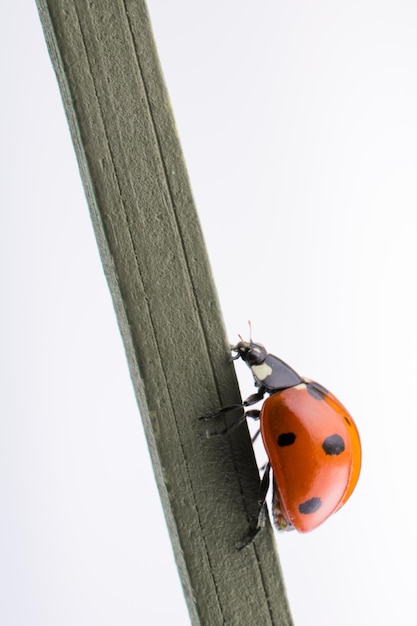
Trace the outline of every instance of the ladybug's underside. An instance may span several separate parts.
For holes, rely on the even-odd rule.
[[[289,531],[294,530],[294,526],[290,521],[287,516],[282,505],[279,493],[274,480],[273,485],[273,495],[272,506],[273,520],[276,527],[279,531]]]

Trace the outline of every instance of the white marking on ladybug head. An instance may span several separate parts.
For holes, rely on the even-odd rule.
[[[272,374],[272,367],[268,365],[265,362],[259,365],[253,365],[251,368],[254,375],[257,379],[261,381],[265,380],[268,376]]]

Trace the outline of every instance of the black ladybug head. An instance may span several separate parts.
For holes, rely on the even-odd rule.
[[[263,345],[255,343],[251,340],[248,342],[244,341],[241,337],[241,341],[231,349],[237,353],[236,358],[240,358],[248,364],[248,366],[259,365],[263,363],[267,355],[267,351]]]

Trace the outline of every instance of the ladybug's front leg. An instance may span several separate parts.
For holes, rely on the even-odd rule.
[[[266,388],[263,386],[261,386],[258,391],[247,398],[243,403],[239,404],[235,404],[223,407],[212,413],[199,417],[199,419],[207,421],[220,416],[236,410],[241,409],[244,411],[244,407],[251,406],[262,400],[266,392]],[[259,419],[260,411],[252,410],[244,412],[239,423],[241,423],[248,417]]]
[[[236,410],[240,409],[244,412],[244,404],[235,404],[223,407],[222,407],[216,411],[199,417],[199,420],[202,420],[207,421],[220,416]]]
[[[243,412],[236,421],[229,426],[225,426],[222,430],[218,431],[206,431],[205,436],[209,438],[222,435],[229,433],[233,431],[242,424],[246,421],[246,418],[250,418],[258,420],[260,417],[260,410],[254,410],[244,411],[244,406],[238,404],[225,407],[221,408],[216,412],[200,417],[199,420],[207,421],[217,417],[219,417],[237,409],[241,409]]]
[[[263,400],[264,396],[267,391],[265,386],[261,385],[256,393],[255,393],[251,395],[244,401],[243,405],[246,406],[250,406],[262,400]]]

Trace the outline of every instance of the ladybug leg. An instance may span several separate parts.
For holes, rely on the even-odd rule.
[[[212,413],[201,416],[197,419],[207,421],[225,414],[232,411],[239,409],[243,409],[244,404],[233,404],[235,405],[231,405],[223,407]]]
[[[247,416],[243,415],[235,422],[229,426],[225,426],[222,430],[208,431],[208,429],[204,435],[208,438],[224,435],[233,431],[246,421],[246,417]]]
[[[254,444],[260,434],[260,429],[258,429],[254,436],[253,436],[251,440],[252,442],[252,444]]]
[[[261,480],[258,498],[258,513],[255,526],[250,526],[248,534],[243,543],[238,548],[239,551],[251,544],[261,529],[265,526],[266,514],[266,507],[265,503],[270,483],[270,475],[271,467],[270,463],[267,463]]]
[[[233,431],[246,421],[246,418],[259,419],[260,415],[260,410],[250,410],[245,412],[233,423],[229,426],[225,426],[221,431],[206,431],[205,436],[209,438],[222,435],[229,433]],[[206,417],[198,418],[201,419],[210,419],[213,417],[224,414],[231,407],[227,407],[214,414]],[[231,409],[238,408],[243,409],[242,405],[234,405]]]
[[[250,406],[257,403],[257,402],[262,400],[263,399],[266,392],[266,388],[262,385],[261,385],[256,393],[253,394],[247,398],[244,402],[244,406]]]

